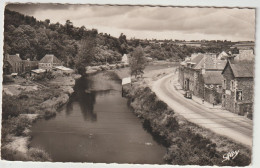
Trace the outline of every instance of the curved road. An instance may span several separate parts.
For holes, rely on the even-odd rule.
[[[152,89],[156,94],[159,98],[169,105],[176,113],[183,116],[189,121],[194,123],[198,125],[209,129],[216,133],[223,135],[252,148],[252,130],[253,124],[252,120],[246,118],[242,116],[237,115],[228,111],[220,109],[212,109],[204,106],[192,100],[186,98],[179,92],[173,87],[173,83],[176,83],[178,78],[177,74],[170,74],[156,81],[153,85]]]

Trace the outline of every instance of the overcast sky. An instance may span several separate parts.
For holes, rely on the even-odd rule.
[[[255,39],[255,9],[241,9],[235,8],[231,9],[225,8],[188,8],[166,7],[152,7],[130,6],[100,6],[78,5],[34,4],[9,4],[6,8],[28,15],[33,16],[37,19],[41,20],[50,19],[51,23],[55,23],[58,22],[64,24],[66,20],[70,20],[74,26],[81,26],[83,25],[88,29],[96,28],[100,32],[111,34],[112,36],[119,37],[120,33],[124,33],[129,38],[134,37],[144,39],[165,39],[200,40],[204,39],[209,40],[220,40],[243,41],[247,40],[254,41]]]

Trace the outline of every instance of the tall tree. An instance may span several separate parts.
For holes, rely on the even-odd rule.
[[[139,46],[135,49],[134,49],[133,53],[131,55],[130,61],[130,65],[131,75],[135,75],[135,77],[136,79],[137,75],[141,75],[145,72],[142,71],[145,69],[146,63],[146,59],[144,55],[144,52],[141,46]]]
[[[77,53],[75,64],[76,68],[80,74],[85,74],[86,69],[85,68],[85,67],[90,65],[95,57],[96,49],[96,44],[95,37],[86,37],[80,41],[78,55]]]

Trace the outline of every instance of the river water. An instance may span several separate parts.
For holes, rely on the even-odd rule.
[[[51,158],[56,162],[83,162],[106,163],[125,163],[148,164],[164,164],[163,157],[166,152],[166,148],[156,142],[150,133],[146,132],[140,120],[136,117],[127,103],[127,99],[121,96],[121,83],[111,79],[102,73],[97,74],[82,78],[77,81],[74,89],[75,93],[71,97],[69,103],[58,112],[55,118],[47,120],[42,119],[36,122],[32,128],[32,141],[30,146],[34,147],[38,147],[43,149],[50,154]]]

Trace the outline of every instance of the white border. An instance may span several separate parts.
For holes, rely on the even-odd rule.
[[[84,4],[107,4],[130,5],[151,5],[168,6],[166,5],[175,6],[196,6],[213,7],[211,6],[220,7],[245,7],[256,8],[256,45],[255,52],[256,56],[255,77],[255,100],[254,105],[255,109],[254,114],[254,124],[253,137],[254,141],[253,148],[253,154],[252,165],[246,167],[251,167],[256,168],[260,167],[260,159],[258,159],[260,155],[260,132],[257,130],[260,129],[260,114],[258,114],[258,110],[260,110],[260,87],[256,87],[260,85],[260,61],[259,54],[260,50],[259,46],[260,40],[259,42],[260,35],[258,30],[259,26],[260,19],[260,15],[258,10],[260,6],[260,1],[256,0],[135,0],[137,1],[131,0],[75,0],[71,1],[67,0],[0,0],[0,24],[1,22],[0,31],[0,55],[3,56],[3,30],[4,8],[5,4],[9,2],[11,3],[18,2],[23,3],[30,2],[35,3],[39,2],[44,3],[68,3],[75,4],[79,3]],[[123,168],[133,167],[133,165],[127,164],[108,164],[76,163],[53,163],[47,162],[41,163],[31,162],[9,161],[4,161],[0,160],[0,168],[16,168],[20,167],[25,168],[43,168],[47,167],[60,168],[71,168],[92,167],[96,168],[97,167],[125,167]],[[134,167],[143,167],[147,168],[158,167],[197,167],[201,166],[186,166],[164,165],[160,166],[156,165],[134,165]],[[2,96],[0,94],[0,105],[2,101]],[[0,67],[2,67],[2,59],[0,62]],[[0,68],[0,74],[2,74],[2,68]],[[2,86],[0,83],[0,90],[2,90]],[[206,168],[212,166],[203,166]],[[1,82],[2,84],[2,77]],[[0,117],[1,120],[1,114]],[[1,129],[1,123],[0,126]]]

